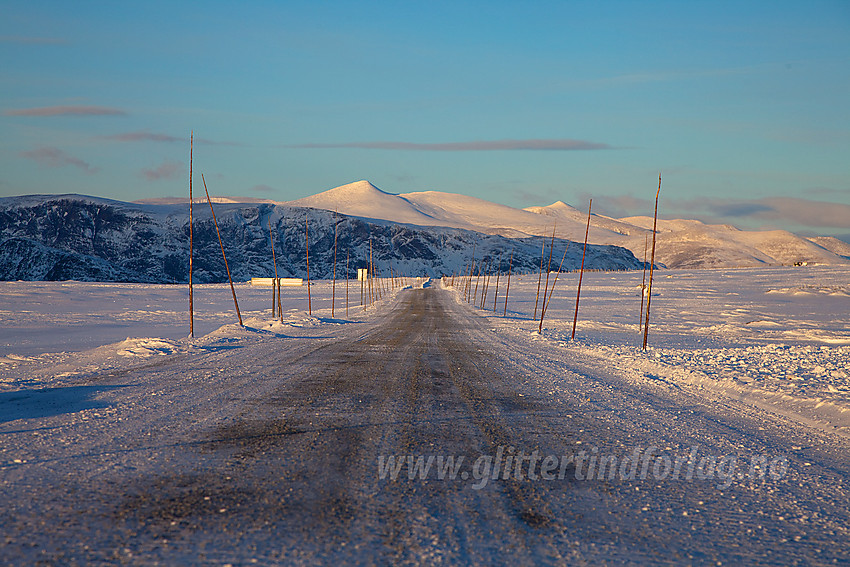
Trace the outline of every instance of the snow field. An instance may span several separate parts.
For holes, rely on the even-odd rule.
[[[346,318],[345,280],[337,281],[333,314],[331,307],[333,292],[332,281],[317,281],[311,287],[312,314],[308,314],[307,287],[282,287],[283,322],[271,316],[272,288],[240,283],[234,285],[245,327],[239,327],[229,284],[206,284],[194,286],[194,315],[195,339],[189,339],[188,289],[186,285],[173,285],[67,282],[0,282],[0,392],[26,387],[53,387],[70,383],[91,373],[123,369],[150,362],[162,356],[205,352],[211,348],[273,338],[308,337],[318,328],[360,321],[382,311],[387,302],[382,301],[365,310],[360,304],[360,284],[352,279],[349,283],[349,310]]]
[[[850,269],[842,266],[822,267],[657,271],[653,283],[648,351],[641,350],[642,336],[639,330],[642,272],[589,272],[584,274],[575,339],[571,341],[578,273],[561,274],[545,316],[542,335],[538,334],[539,321],[533,320],[539,275],[512,276],[507,317],[503,317],[505,282],[501,280],[498,310],[493,314],[494,279],[490,284],[486,309],[478,311],[502,332],[515,334],[520,341],[541,345],[540,357],[545,357],[545,348],[564,349],[574,355],[606,362],[631,380],[650,384],[687,385],[733,397],[834,433],[850,437]],[[462,283],[455,279],[457,300],[464,301]]]
[[[561,349],[582,357],[605,361],[631,380],[649,384],[687,385],[731,396],[842,435],[850,435],[850,268],[843,266],[783,268],[657,271],[653,282],[649,350],[642,351],[639,330],[642,272],[587,272],[584,277],[575,341],[571,337],[578,273],[560,275],[540,333],[534,316],[538,274],[512,275],[507,317],[502,316],[506,278],[500,278],[498,310],[493,314],[494,278],[489,283],[486,309],[478,309],[500,332],[516,335],[520,345],[532,343],[544,359],[548,348]],[[215,346],[293,336],[309,336],[321,328],[358,321],[383,308],[385,301],[364,312],[360,304],[360,282],[349,281],[349,317],[345,316],[345,280],[337,282],[335,314],[331,317],[331,281],[318,281],[311,288],[313,314],[307,315],[307,287],[281,288],[284,323],[271,317],[271,288],[235,284],[245,328],[238,327],[228,284],[195,285],[195,339],[188,340],[188,293],[186,285],[165,285],[68,282],[0,282],[0,390],[11,391],[24,387],[51,387],[72,382],[90,373],[127,368],[169,355],[187,355]],[[462,280],[455,278],[455,295],[462,301]],[[421,286],[425,280],[408,279],[407,285]],[[478,302],[484,283],[479,281]]]

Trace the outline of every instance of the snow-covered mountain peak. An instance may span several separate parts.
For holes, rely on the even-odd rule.
[[[287,203],[296,206],[304,206],[334,210],[353,206],[360,207],[376,203],[388,203],[397,200],[397,195],[393,195],[383,191],[367,180],[361,180],[324,191],[317,194]]]
[[[339,199],[369,199],[392,194],[383,191],[366,179],[355,182],[340,186],[319,194],[320,195],[324,194],[330,197],[335,197]]]
[[[567,204],[560,200],[559,200],[547,206],[533,206],[524,208],[523,210],[547,216],[553,216],[570,218],[574,218],[576,214],[581,214],[577,209]]]
[[[318,208],[354,216],[430,226],[437,225],[445,225],[422,213],[401,196],[385,192],[366,180],[356,182],[344,185],[307,197],[286,203],[291,206]]]

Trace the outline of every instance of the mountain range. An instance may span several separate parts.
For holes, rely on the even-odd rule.
[[[394,273],[435,276],[467,272],[474,258],[476,269],[501,268],[501,272],[537,272],[543,240],[551,244],[550,238],[530,236],[515,238],[452,227],[422,226],[341,214],[315,208],[269,203],[234,203],[220,197],[214,206],[230,272],[238,282],[255,277],[268,277],[275,274],[271,243],[273,237],[278,276],[306,277],[308,232],[310,271],[312,278],[331,278],[336,268],[337,277],[354,276],[358,267],[366,267],[370,252],[379,275]],[[77,195],[35,195],[0,199],[0,280],[63,280],[180,283],[188,281],[189,234],[189,213],[187,203],[129,203]],[[210,206],[199,202],[193,206],[193,280],[200,283],[227,282],[227,275]],[[609,270],[638,269],[644,265],[627,249],[609,245],[588,246],[586,264],[588,268]],[[582,246],[556,237],[554,241],[555,262],[567,247],[564,269],[575,269],[581,264]],[[334,264],[334,239],[337,244]]]
[[[337,211],[346,214],[425,226],[447,226],[512,237],[543,236],[551,234],[554,228],[557,237],[583,242],[588,213],[559,201],[549,205],[519,209],[468,196],[434,191],[406,193],[395,195],[382,191],[367,181],[360,181],[287,203],[293,206],[305,206]],[[832,237],[803,238],[785,230],[745,231],[729,225],[709,225],[696,220],[659,220],[655,261],[669,268],[695,268],[791,265],[797,263],[850,264],[850,245]],[[629,249],[637,257],[643,260],[647,238],[651,241],[653,218],[638,216],[618,219],[592,213],[589,237],[589,243],[620,246]]]
[[[352,274],[365,265],[370,246],[380,273],[399,272],[435,276],[468,271],[473,256],[477,265],[531,273],[539,268],[541,247],[555,234],[554,262],[567,249],[563,269],[576,269],[580,264],[587,214],[560,201],[544,207],[519,209],[464,195],[432,191],[392,195],[366,181],[359,181],[291,202],[221,197],[213,199],[231,273],[237,281],[274,274],[270,235],[274,238],[279,275],[299,277],[306,275],[306,229],[309,224],[310,270],[314,278],[327,278],[333,275],[334,226],[337,240],[337,274]],[[177,283],[188,280],[189,219],[186,199],[153,199],[131,203],[78,195],[32,195],[0,199],[0,279],[118,281]],[[850,264],[850,245],[830,237],[803,238],[786,231],[743,231],[728,225],[709,225],[693,220],[659,220],[656,264],[670,268],[693,268],[780,265],[799,263]],[[651,239],[652,217],[614,218],[592,214],[586,265],[592,269],[639,269],[645,264],[646,242]],[[194,279],[200,282],[226,282],[226,273],[209,205],[197,199],[194,208]]]

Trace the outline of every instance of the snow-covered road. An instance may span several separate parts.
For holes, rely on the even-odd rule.
[[[636,381],[613,359],[532,339],[519,323],[485,317],[438,284],[395,292],[362,317],[299,327],[280,323],[224,329],[188,344],[163,343],[171,354],[128,366],[93,364],[50,388],[34,386],[0,391],[0,503],[0,562],[172,564],[453,563],[497,564],[633,562],[659,564],[824,564],[850,561],[849,450],[844,439],[736,401],[718,392],[664,379]]]

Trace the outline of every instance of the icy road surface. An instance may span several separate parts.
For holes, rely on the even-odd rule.
[[[436,564],[643,563],[660,564],[826,564],[850,562],[849,452],[846,440],[702,390],[625,380],[616,365],[557,349],[523,339],[529,335],[501,331],[445,288],[403,289],[358,323],[298,328],[280,326],[211,336],[131,368],[82,371],[58,387],[0,391],[0,563],[244,564]]]

